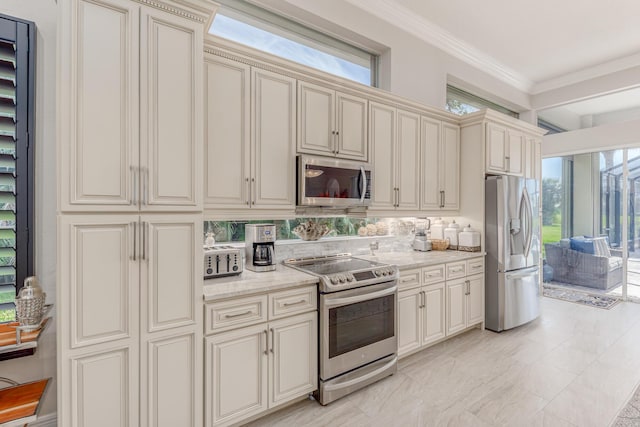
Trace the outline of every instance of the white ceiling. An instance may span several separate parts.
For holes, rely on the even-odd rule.
[[[540,0],[534,1],[494,0],[479,2],[462,0],[348,0],[353,4],[373,12],[384,10],[387,20],[402,28],[409,30],[419,28],[414,25],[407,25],[406,18],[412,15],[416,25],[420,20],[424,27],[440,31],[453,42],[461,43],[469,52],[483,55],[521,80],[538,85],[543,82],[640,53],[640,0],[616,0],[612,2],[600,0]]]
[[[610,94],[566,105],[565,108],[575,114],[580,116],[589,115],[594,115],[606,113],[614,111],[627,110],[640,106],[640,88],[636,88],[629,90]]]

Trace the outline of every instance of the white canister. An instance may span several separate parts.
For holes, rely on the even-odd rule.
[[[450,244],[449,245],[449,249],[458,250],[458,236],[460,232],[460,228],[459,224],[455,223],[454,219],[443,231],[444,235],[444,239],[449,239]]]
[[[440,217],[433,222],[433,223],[430,228],[431,234],[431,239],[444,239],[444,230],[445,226],[443,221]]]
[[[473,230],[469,224],[463,230],[458,237],[458,243],[459,245],[458,250],[472,252],[479,252],[481,249],[481,237],[480,232]]]

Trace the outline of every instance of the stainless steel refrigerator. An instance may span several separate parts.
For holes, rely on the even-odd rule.
[[[510,176],[492,176],[486,178],[485,185],[486,262],[485,275],[485,327],[496,332],[513,328],[533,320],[539,316],[540,237],[539,208],[540,197],[536,180]]]

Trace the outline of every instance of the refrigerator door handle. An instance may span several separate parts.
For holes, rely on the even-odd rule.
[[[526,237],[524,251],[525,249],[524,255],[526,259],[529,255],[531,248],[533,233],[533,218],[532,207],[529,195],[527,190],[525,186],[522,195],[522,199],[521,209],[524,208],[525,210],[525,219]]]
[[[536,267],[532,267],[524,269],[519,270],[516,272],[505,275],[507,280],[522,278],[530,276],[531,274],[538,273],[539,271],[539,266],[534,266]]]

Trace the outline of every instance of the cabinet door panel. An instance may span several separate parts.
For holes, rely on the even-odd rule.
[[[447,335],[454,333],[461,330],[465,329],[466,325],[466,294],[465,296],[466,288],[465,279],[458,279],[446,283],[446,299],[447,317],[446,319]]]
[[[525,139],[523,135],[517,132],[512,131],[508,131],[508,145],[507,168],[507,172],[514,175],[523,176],[523,163],[525,151]]]
[[[459,204],[460,148],[460,131],[458,126],[443,123],[442,128],[441,153],[442,158],[440,166],[442,187],[444,194],[444,209],[453,210],[459,209]]]
[[[507,155],[507,132],[506,128],[491,123],[487,123],[487,134],[486,167],[488,172],[504,173],[507,169],[506,159]]]
[[[335,149],[335,137],[334,133],[336,129],[334,121],[335,113],[334,107],[335,103],[335,91],[310,83],[300,81],[298,85],[299,95],[298,100],[299,122],[299,134],[298,151],[320,154],[332,154]]]
[[[137,403],[138,399],[137,380],[137,361],[128,348],[122,348],[98,354],[70,358],[71,372],[71,389],[68,396],[75,396],[71,401],[71,417],[67,424],[76,427],[90,426],[95,427],[134,426],[138,425]]]
[[[398,292],[398,311],[398,355],[402,356],[421,346],[421,335],[422,311],[421,304],[422,292],[421,288]]]
[[[205,165],[204,169],[205,183],[205,205],[214,208],[231,208],[246,207],[249,201],[250,155],[250,67],[239,62],[218,58],[208,57],[205,63],[206,94],[205,147]]]
[[[147,343],[146,368],[146,382],[141,386],[147,390],[140,395],[147,399],[143,404],[141,416],[143,425],[163,427],[184,426],[194,426],[202,424],[202,386],[201,377],[196,374],[199,370],[197,365],[201,366],[202,360],[196,348],[196,338],[194,333],[156,339]]]
[[[138,325],[137,314],[139,286],[139,271],[137,262],[132,260],[134,239],[134,223],[139,217],[133,216],[98,216],[76,220],[66,217],[60,224],[63,253],[68,255],[68,262],[63,263],[61,274],[62,280],[68,284],[69,294],[63,296],[64,304],[69,307],[71,329],[60,332],[66,337],[70,331],[69,341],[64,337],[63,342],[74,348],[137,336]]]
[[[71,54],[71,82],[73,82],[71,104],[71,132],[69,141],[61,145],[63,151],[61,173],[63,210],[102,210],[106,204],[112,210],[133,210],[133,176],[131,168],[138,165],[138,34],[137,30],[139,9],[129,2],[116,0],[97,2],[80,0],[76,4],[76,24],[71,32],[76,48]]]
[[[150,332],[175,327],[196,324],[196,301],[202,293],[202,274],[197,267],[201,268],[202,250],[201,240],[202,232],[202,222],[200,216],[184,215],[173,215],[165,219],[149,216],[142,216],[143,235],[142,244],[147,255],[143,258],[142,301],[146,302],[145,331]]]
[[[428,286],[423,288],[425,302],[423,327],[422,328],[422,341],[423,345],[433,342],[445,337],[445,294],[444,283]]]
[[[296,94],[296,83],[294,79],[264,70],[254,69],[252,73],[252,86],[253,90],[252,113],[253,126],[252,143],[253,151],[252,166],[255,179],[252,183],[252,207],[280,209],[286,208],[295,209],[295,136],[296,110],[295,106]]]
[[[398,128],[397,143],[398,160],[397,169],[397,182],[399,190],[398,194],[399,204],[398,209],[411,210],[419,210],[420,184],[419,178],[420,174],[420,116],[416,114],[401,110],[397,110],[397,117]]]
[[[337,127],[338,133],[337,138],[338,144],[336,148],[338,156],[341,157],[366,161],[368,157],[367,112],[367,101],[366,99],[340,93],[337,93]]]
[[[270,388],[269,407],[271,408],[286,402],[292,399],[313,391],[317,388],[317,356],[318,352],[317,345],[317,311],[269,323],[271,337],[271,351]]]
[[[369,134],[371,140],[373,171],[373,192],[372,209],[394,209],[395,199],[395,182],[394,167],[396,159],[395,154],[395,109],[385,105],[372,102],[370,104],[369,122],[370,130]]]
[[[441,208],[441,201],[440,174],[439,172],[442,167],[440,157],[440,146],[441,126],[441,122],[422,117],[422,123],[421,140],[422,148],[422,165],[421,169],[422,201],[421,208],[431,210]]]
[[[470,293],[467,297],[467,325],[471,326],[471,325],[485,321],[484,320],[484,276],[481,274],[468,277],[467,279],[470,283],[469,287]]]
[[[143,199],[143,208],[153,210],[201,210],[202,193],[202,74],[203,66],[202,37],[200,24],[155,10],[143,8],[141,32],[141,156]]]
[[[267,326],[265,324],[207,337],[205,343],[205,426],[211,426],[218,423],[230,424],[267,410],[267,382],[268,376],[267,369],[268,361],[267,350]]]

